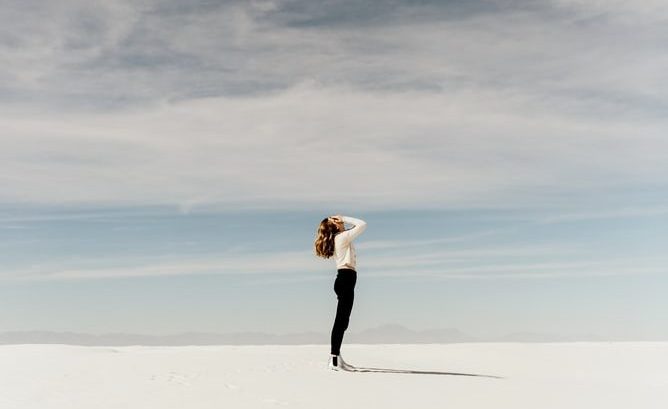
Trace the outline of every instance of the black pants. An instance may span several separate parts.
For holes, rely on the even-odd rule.
[[[356,270],[345,268],[337,270],[337,276],[334,285],[334,290],[337,296],[338,301],[335,319],[331,334],[331,354],[339,355],[344,333],[348,326],[349,322],[349,318],[352,310],[354,297],[354,288],[356,283],[357,275]]]

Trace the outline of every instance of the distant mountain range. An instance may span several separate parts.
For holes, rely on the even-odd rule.
[[[304,332],[279,335],[261,332],[216,333],[200,332],[188,332],[166,335],[149,335],[122,333],[109,333],[97,335],[71,332],[37,331],[13,331],[0,333],[0,344],[61,344],[95,346],[128,346],[135,345],[158,346],[215,345],[283,345],[329,344],[329,334],[314,332]],[[496,338],[477,338],[455,329],[446,329],[412,330],[400,325],[389,324],[357,332],[346,332],[345,343],[368,344],[411,344],[477,342],[561,342],[584,341],[605,341],[605,339],[595,335],[562,336],[542,333],[515,333]]]

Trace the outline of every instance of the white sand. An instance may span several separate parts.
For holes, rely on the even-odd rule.
[[[328,345],[292,346],[89,347],[60,345],[0,345],[0,409],[118,409],[125,408],[148,409],[228,409],[278,407],[311,409],[332,408],[478,408],[513,409],[620,408],[629,409],[668,408],[668,342],[644,343],[557,343],[549,344],[495,343],[431,345],[343,345],[342,354],[347,361],[357,366],[492,375],[503,378],[383,372],[362,373],[337,372],[326,369]]]

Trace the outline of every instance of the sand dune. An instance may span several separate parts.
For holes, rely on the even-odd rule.
[[[326,408],[504,408],[512,409],[619,408],[667,408],[668,404],[668,342],[633,342],[596,343],[484,343],[405,345],[344,345],[342,352],[347,361],[361,368],[377,368],[362,372],[337,372],[326,369],[327,345],[275,346],[93,347],[61,345],[0,345],[0,409],[117,409],[121,408],[156,409],[262,408],[275,407],[315,409]]]

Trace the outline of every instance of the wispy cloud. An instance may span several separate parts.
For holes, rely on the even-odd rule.
[[[202,256],[195,258],[183,255],[177,259],[163,257],[159,257],[98,259],[72,259],[61,261],[55,261],[21,269],[13,270],[2,275],[2,279],[13,280],[55,280],[117,278],[206,274],[242,274],[265,273],[284,273],[312,271],[322,265],[315,260],[312,253],[291,251],[262,254],[232,251],[228,254],[224,253],[216,256]]]
[[[419,247],[451,243],[456,243],[469,241],[498,234],[502,232],[506,232],[511,229],[507,229],[501,230],[488,230],[479,232],[475,232],[452,237],[430,239],[408,240],[376,240],[363,242],[357,245],[358,248],[363,249],[379,250],[386,249],[401,249],[409,247]]]
[[[632,218],[645,217],[660,216],[668,214],[668,206],[647,206],[645,207],[631,207],[601,211],[567,213],[549,216],[545,216],[539,219],[537,223],[549,223],[572,222],[585,220],[606,219],[613,219]]]
[[[376,249],[367,249],[361,271],[371,277],[391,276],[420,278],[424,279],[456,277],[467,275],[471,278],[524,276],[528,277],[579,276],[610,274],[636,274],[644,272],[663,272],[662,262],[666,261],[627,256],[602,260],[587,258],[587,250],[578,246],[525,244],[521,245],[471,246],[466,248],[434,250],[427,248],[402,252],[380,252]],[[145,277],[203,274],[224,275],[228,274],[247,275],[264,275],[260,280],[299,280],[328,279],[334,266],[332,260],[317,259],[311,251],[287,251],[263,253],[246,251],[242,246],[219,254],[194,256],[183,253],[177,257],[156,256],[99,258],[84,258],[72,256],[60,261],[54,260],[6,271],[0,278],[4,280],[25,280],[29,281]],[[276,278],[266,278],[267,274],[276,275]]]
[[[664,182],[664,142],[637,129],[632,140],[619,124],[590,125],[585,133],[583,124],[494,112],[481,124],[469,125],[484,107],[466,112],[464,106],[475,106],[475,101],[451,100],[432,94],[371,95],[306,87],[261,99],[191,101],[134,114],[98,115],[76,119],[64,114],[37,122],[27,119],[5,119],[2,124],[13,129],[2,142],[4,155],[2,200],[47,203],[130,203],[143,204],[182,203],[187,208],[202,203],[223,203],[229,206],[270,204],[287,207],[297,203],[354,202],[363,207],[463,204],[496,202],[541,202],[540,189],[569,190]],[[346,179],[346,198],[330,187]],[[332,157],[331,166],[322,166],[324,158]]]
[[[481,265],[467,267],[451,266],[426,268],[418,266],[409,270],[391,270],[370,272],[369,276],[380,277],[393,277],[416,278],[422,280],[427,278],[432,279],[464,278],[473,279],[508,278],[542,278],[565,277],[581,278],[592,276],[606,276],[652,274],[663,274],[668,273],[668,268],[655,264],[656,260],[649,260],[653,265],[646,265],[646,260],[635,258],[619,258],[614,260],[596,261],[559,262],[513,264]]]
[[[75,0],[51,3],[38,10],[26,3],[12,4],[0,21],[10,34],[1,48],[0,181],[0,202],[54,204],[173,205],[187,213],[200,206],[275,208],[311,207],[331,203],[361,208],[540,205],[569,202],[583,192],[641,186],[666,186],[668,170],[665,109],[668,98],[664,88],[667,59],[662,51],[666,29],[654,18],[665,11],[657,2],[643,2],[638,11],[619,21],[626,8],[619,1],[588,6],[583,2],[546,2],[527,7],[518,2],[427,2],[419,6],[398,2],[382,2],[365,8],[356,2],[318,3],[287,1],[156,3],[109,2],[97,7]],[[340,181],[345,181],[345,195],[341,195]]]

